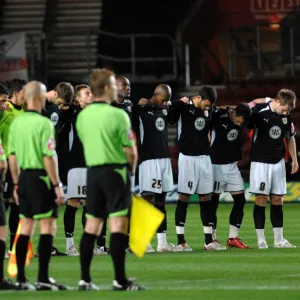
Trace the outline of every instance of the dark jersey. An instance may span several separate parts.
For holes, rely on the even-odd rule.
[[[45,107],[42,111],[42,115],[50,119],[52,122],[55,128],[57,127],[59,120],[61,111],[58,107],[57,105],[53,104],[47,100],[46,103]]]
[[[131,121],[132,119],[132,104],[130,100],[129,99],[125,99],[123,103],[114,101],[114,102],[111,103],[112,106],[119,108],[125,111],[128,115]]]
[[[170,156],[168,148],[168,108],[164,107],[155,106],[149,105],[144,106],[137,106],[137,112],[139,119],[139,129],[138,127],[140,141],[139,146],[139,153],[140,161],[145,161],[151,159],[169,158]]]
[[[272,164],[276,164],[284,157],[285,149],[284,139],[289,138],[295,135],[295,129],[290,115],[279,115],[271,109],[270,104],[266,104],[256,105],[253,109],[252,119],[254,127],[254,131],[252,143],[251,154],[251,161],[255,162],[259,162]]]
[[[211,141],[210,156],[213,164],[227,164],[239,161],[242,157],[241,149],[242,143],[241,137],[244,129],[245,128],[234,125],[230,118],[230,114],[231,108],[225,109],[218,109],[213,113],[211,123]]]
[[[190,156],[209,155],[209,151],[210,145],[208,136],[210,128],[211,113],[207,111],[203,111],[195,107],[191,99],[189,105],[179,101],[175,101],[171,104],[175,110],[178,117],[178,141],[179,149],[180,153]]]
[[[83,148],[82,144],[78,136],[76,125],[77,116],[81,110],[77,109],[78,110],[75,110],[73,115],[70,121],[71,121],[71,126],[69,136],[69,150],[70,148],[68,163],[69,161],[69,169],[78,168],[82,168],[86,167],[85,162]]]

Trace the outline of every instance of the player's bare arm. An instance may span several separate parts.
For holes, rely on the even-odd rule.
[[[14,187],[14,198],[16,202],[17,205],[19,205],[19,203],[18,196],[16,191],[17,191],[19,176],[20,171],[19,168],[16,157],[15,155],[11,154],[9,157],[9,163],[10,171],[12,176]]]
[[[5,160],[1,160],[0,163],[0,171],[2,178],[3,181],[5,178],[5,177],[7,170],[7,166],[8,168],[7,163],[7,161]]]
[[[290,137],[288,140],[288,149],[292,159],[292,167],[291,174],[293,174],[297,172],[299,168],[298,161],[297,162],[296,145],[295,139],[294,137]]]
[[[136,169],[138,158],[138,154],[136,145],[131,146],[133,147],[128,147],[124,148],[124,150],[126,154],[128,161],[129,166],[131,174],[134,174]]]

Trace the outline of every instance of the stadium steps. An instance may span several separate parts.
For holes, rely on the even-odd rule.
[[[98,36],[96,31],[100,29],[102,9],[102,1],[96,0],[89,0],[83,1],[75,0],[57,0],[57,11],[55,23],[55,32],[52,36],[48,49],[49,65],[49,75],[60,79],[69,80],[82,81],[87,76],[89,67],[94,68],[97,62],[98,40]],[[94,31],[90,35],[89,44],[88,41],[88,31]],[[87,56],[87,52],[92,54],[88,60]]]
[[[4,2],[4,10],[3,17],[0,22],[3,33],[8,33],[25,32],[28,37],[26,40],[26,44],[28,56],[32,51],[39,57],[40,55],[39,48],[40,50],[40,42],[42,34],[44,18],[46,6],[46,0],[10,0]]]

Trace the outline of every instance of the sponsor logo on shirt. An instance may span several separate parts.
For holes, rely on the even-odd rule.
[[[269,131],[269,134],[272,139],[276,139],[280,138],[281,134],[281,132],[282,132],[280,127],[278,126],[272,126]]]
[[[134,132],[130,129],[128,132],[128,139],[131,141],[135,140],[135,136]]]
[[[49,138],[47,142],[47,146],[48,150],[53,151],[55,150],[55,142],[54,138]]]
[[[50,117],[50,119],[52,122],[54,126],[56,126],[58,122],[59,118],[58,114],[55,112],[53,112]]]
[[[237,139],[238,135],[238,131],[237,129],[233,129],[229,131],[227,135],[227,139],[230,141],[233,141]]]
[[[163,131],[165,127],[165,122],[163,118],[159,117],[158,119],[157,117],[155,124],[156,128],[160,131]]]
[[[194,124],[195,128],[199,131],[201,131],[205,126],[205,119],[201,117],[199,117],[195,120]]]

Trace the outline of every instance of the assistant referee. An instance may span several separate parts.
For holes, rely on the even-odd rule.
[[[28,82],[24,89],[24,96],[27,103],[27,111],[21,116],[15,119],[11,125],[9,137],[9,164],[12,176],[14,187],[14,195],[16,202],[19,206],[20,216],[22,223],[21,233],[18,239],[16,247],[17,268],[18,272],[16,286],[16,290],[64,290],[68,287],[56,283],[55,280],[49,277],[48,272],[55,225],[55,221],[58,211],[58,205],[63,204],[64,200],[64,195],[58,174],[55,159],[55,150],[54,127],[50,120],[42,116],[41,112],[46,100],[46,88],[42,83],[35,81]],[[25,263],[29,239],[34,227],[34,220],[40,221],[40,238],[38,248],[39,265],[38,278],[35,287],[28,282],[25,276]],[[19,168],[22,170],[19,176]]]
[[[85,158],[88,169],[87,176],[86,224],[80,246],[81,278],[79,285],[79,290],[95,290],[99,288],[92,283],[90,272],[90,267],[93,254],[94,243],[101,230],[105,217],[109,215],[110,227],[110,250],[115,272],[115,279],[113,283],[113,290],[120,291],[124,290],[131,291],[143,290],[145,288],[136,284],[132,280],[128,280],[125,274],[125,249],[127,245],[128,211],[131,201],[131,186],[129,173],[134,173],[137,161],[137,153],[135,142],[128,115],[122,110],[111,106],[111,102],[116,100],[117,94],[116,78],[113,72],[106,69],[97,69],[90,76],[90,87],[94,98],[91,103],[79,114],[76,125],[79,137],[83,145]]]

